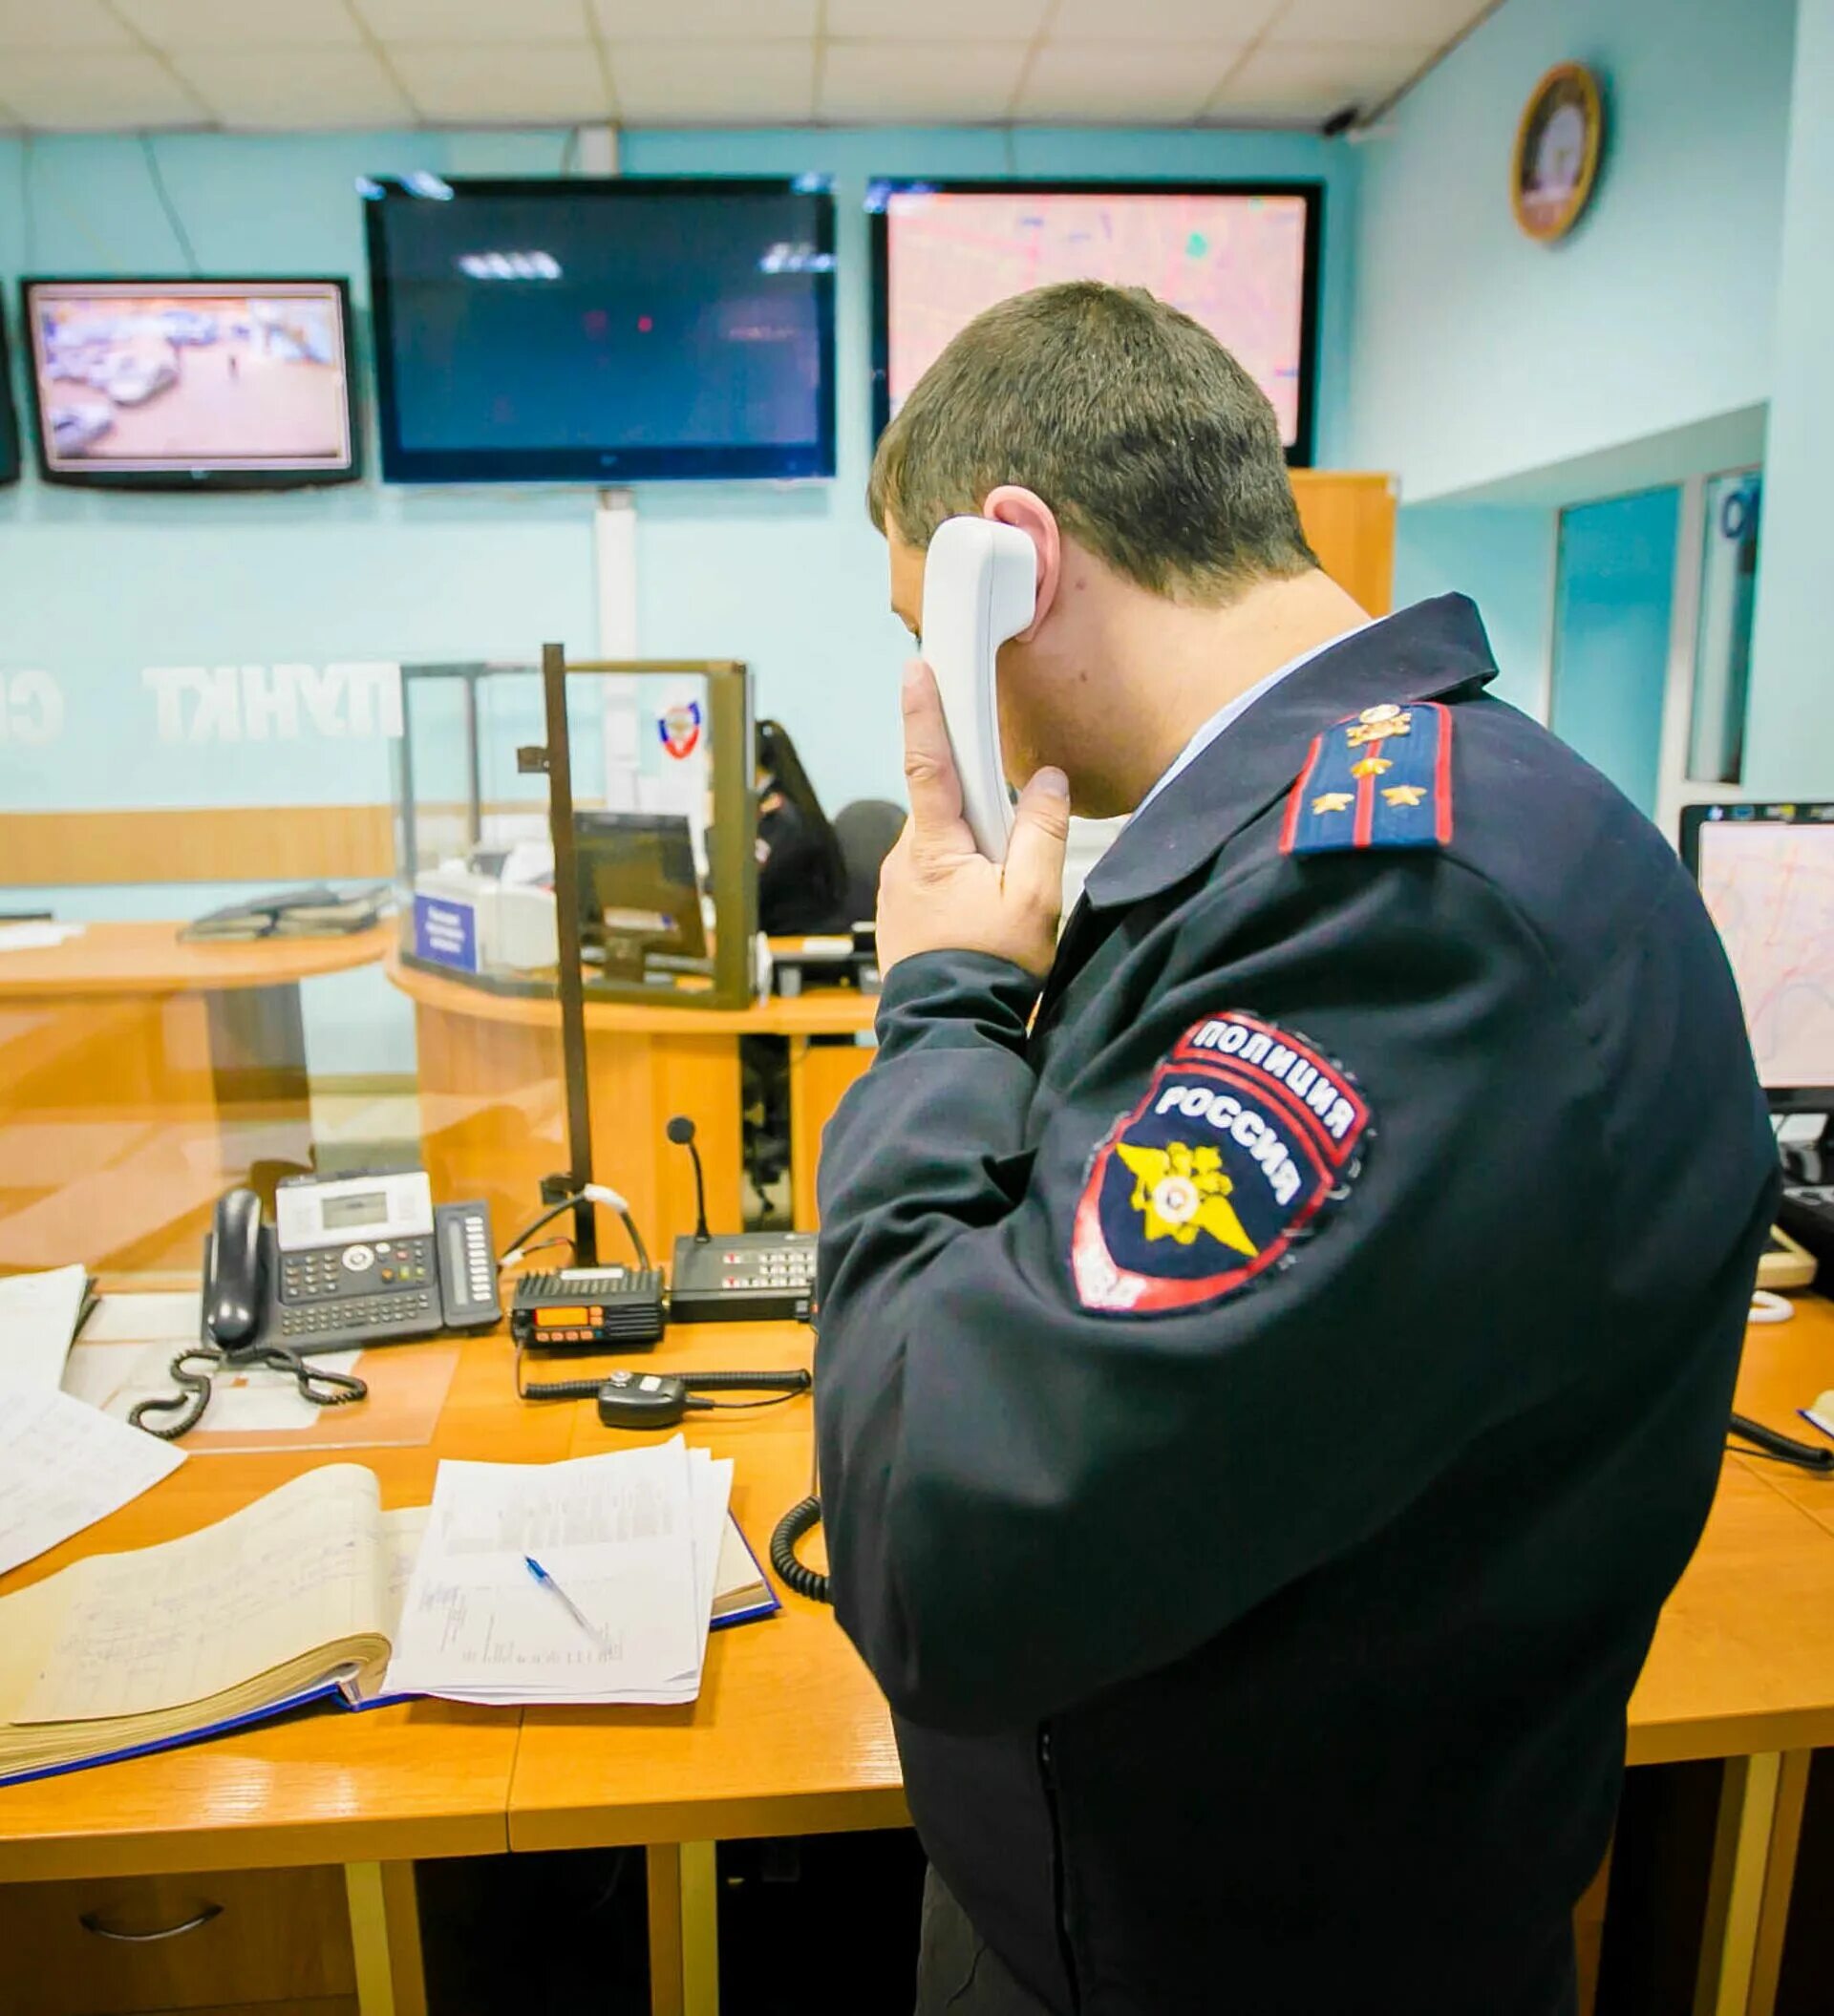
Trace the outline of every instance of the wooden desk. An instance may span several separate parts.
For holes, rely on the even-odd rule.
[[[679,1708],[493,1710],[423,1703],[353,1716],[327,1710],[169,1754],[0,1791],[0,1882],[215,1869],[344,1865],[366,2016],[413,2016],[416,2008],[409,1860],[423,1857],[639,1843],[649,1848],[654,2010],[710,2016],[717,1997],[713,1843],[721,1838],[899,1825],[906,1814],[888,1718],[879,1691],[824,1609],[786,1595],[779,1617],[713,1636],[700,1700]],[[1766,2011],[1789,1892],[1807,1752],[1834,1742],[1834,1485],[1781,1478],[1731,1457],[1700,1548],[1666,1610],[1630,1711],[1630,1760],[1729,1759],[1702,2007]],[[533,1407],[515,1401],[506,1344],[469,1339],[430,1445],[353,1453],[376,1470],[388,1504],[425,1501],[440,1455],[546,1461],[630,1441],[599,1426],[589,1401]],[[10,1590],[88,1551],[142,1545],[203,1524],[327,1456],[318,1452],[197,1457],[142,1499],[0,1584]],[[802,1396],[765,1411],[693,1417],[689,1438],[736,1459],[735,1510],[756,1547],[809,1484],[811,1402]],[[1754,1332],[1740,1400],[1764,1414],[1802,1370],[1820,1391],[1819,1353],[1834,1350],[1834,1310],[1811,1304],[1787,1330]],[[655,1354],[658,1365],[773,1367],[809,1362],[809,1333],[788,1325],[677,1330]],[[387,1377],[389,1352],[370,1358],[371,1376]]]
[[[54,948],[0,952],[0,1270],[78,1261],[116,1268],[194,1267],[215,1197],[262,1160],[308,1164],[310,1137],[299,982],[380,960],[392,931],[384,925],[345,938],[199,944],[181,943],[176,923],[99,923]]]
[[[596,1175],[625,1195],[657,1262],[666,1262],[675,1237],[695,1228],[694,1184],[689,1157],[665,1139],[665,1123],[675,1113],[693,1117],[705,1168],[709,1218],[714,1227],[735,1228],[741,1222],[740,1037],[748,1035],[786,1036],[790,1045],[793,1169],[798,1226],[814,1227],[814,1166],[821,1130],[842,1093],[871,1062],[870,1047],[820,1045],[814,1038],[870,1034],[877,999],[834,987],[759,1001],[743,1010],[693,1009],[661,999],[653,1004],[588,1003],[585,1012]],[[559,1015],[553,1000],[501,995],[403,964],[390,951],[388,976],[415,1003],[424,1162],[437,1196],[486,1198],[505,1239],[536,1210],[541,1178],[566,1168]]]

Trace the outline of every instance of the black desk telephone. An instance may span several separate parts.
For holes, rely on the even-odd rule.
[[[313,1367],[299,1355],[373,1347],[491,1326],[501,1320],[488,1208],[481,1201],[434,1207],[424,1171],[328,1180],[297,1178],[278,1186],[275,1227],[262,1224],[259,1199],[252,1190],[233,1190],[220,1200],[205,1246],[201,1341],[172,1362],[178,1394],[139,1404],[129,1416],[135,1425],[169,1439],[198,1424],[208,1403],[211,1376],[218,1369],[259,1365],[293,1374],[304,1396],[325,1407],[359,1400],[368,1389],[350,1375]]]
[[[488,1209],[481,1201],[435,1206],[424,1171],[333,1179],[295,1178],[276,1190],[276,1227],[261,1227],[258,1241],[265,1283],[264,1327],[271,1341],[308,1351],[363,1348],[494,1325],[502,1317]],[[206,1315],[219,1276],[213,1264],[206,1287]],[[242,1269],[247,1263],[235,1254],[228,1264]]]

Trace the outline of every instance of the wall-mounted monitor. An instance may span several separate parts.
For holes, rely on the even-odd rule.
[[[340,279],[31,279],[22,284],[29,373],[42,474],[50,482],[150,489],[284,488],[352,480],[359,472],[351,379],[349,295]]]
[[[4,317],[0,312],[0,486],[11,485],[18,480],[21,471],[20,446],[13,398]]]
[[[995,181],[884,182],[869,189],[874,281],[874,435],[950,339],[972,317],[1004,298],[1056,282],[1085,278],[1144,287],[1203,324],[1239,358],[1273,402],[1290,464],[1310,465],[1313,438],[1317,279],[1323,189],[1316,183],[1192,185]]]
[[[395,482],[556,481],[616,483],[653,478],[813,477],[834,474],[833,198],[820,180],[632,178],[447,181],[420,174],[398,183],[372,183],[367,219],[383,477]]]

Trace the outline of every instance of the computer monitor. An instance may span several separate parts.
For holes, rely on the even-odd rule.
[[[1319,183],[1222,183],[888,180],[870,183],[867,194],[873,270],[873,425],[881,433],[927,368],[966,323],[1002,299],[1049,283],[1085,279],[1145,288],[1195,319],[1233,351],[1272,402],[1290,463],[1307,467],[1312,459],[1317,307],[1322,189]]]
[[[828,477],[834,474],[834,200],[821,178],[618,177],[456,180],[413,174],[399,182],[373,181],[366,210],[383,477],[391,483]]]
[[[342,279],[27,279],[23,284],[28,383],[35,414],[41,474],[48,482],[95,487],[164,489],[282,488],[352,481],[360,472],[352,403],[348,289]]]
[[[583,949],[608,966],[639,967],[660,959],[672,963],[705,961],[708,951],[690,823],[685,815],[584,811],[575,815]]]
[[[1834,1112],[1834,802],[1689,805],[1681,810],[1681,851],[1724,942],[1738,989],[1761,1083],[1774,1112]]]

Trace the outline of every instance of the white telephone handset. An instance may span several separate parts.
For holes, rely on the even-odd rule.
[[[962,516],[944,520],[932,537],[927,551],[920,644],[938,684],[963,795],[964,814],[980,852],[994,861],[1003,861],[1013,817],[998,737],[996,649],[1031,623],[1034,612],[1036,551],[1029,536],[1011,526],[980,517]]]

